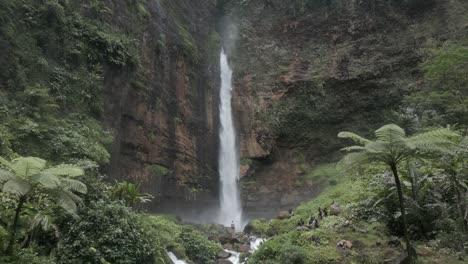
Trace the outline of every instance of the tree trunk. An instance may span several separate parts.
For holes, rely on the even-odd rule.
[[[9,242],[6,251],[6,255],[8,256],[12,256],[13,254],[13,250],[16,237],[16,233],[17,225],[19,220],[19,216],[24,203],[26,201],[26,197],[24,196],[20,196],[18,204],[16,209],[14,218],[13,223],[11,228]]]
[[[394,176],[395,182],[397,189],[398,193],[399,203],[401,214],[403,224],[403,228],[407,252],[410,263],[414,263],[416,258],[416,255],[413,248],[412,248],[408,232],[408,227],[406,217],[404,199],[401,185],[398,173],[396,164],[390,164],[391,169]]]

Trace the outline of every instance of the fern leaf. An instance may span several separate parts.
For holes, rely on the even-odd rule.
[[[63,179],[60,179],[61,184],[64,189],[84,194],[87,193],[87,186],[83,183],[77,180],[70,179],[66,178],[61,178]]]
[[[75,195],[71,192],[64,190],[54,189],[56,190],[50,190],[49,193],[54,196],[57,200],[57,204],[69,213],[73,215],[75,215],[75,214],[77,210],[77,203],[81,203],[81,198]]]
[[[20,196],[22,196],[26,194],[30,191],[32,187],[30,183],[27,182],[27,181],[20,178],[16,178],[14,179],[8,180],[3,186],[3,192],[6,192],[14,194]]]
[[[369,160],[369,156],[366,154],[368,153],[358,152],[353,152],[355,153],[350,153],[345,156],[338,164],[338,166],[348,168],[354,168],[358,166],[367,163]]]
[[[15,178],[15,175],[12,173],[6,170],[2,169],[0,169],[0,183],[10,180]]]
[[[406,137],[405,131],[401,128],[398,126],[393,124],[389,124],[382,127],[376,130],[375,133],[376,137],[378,141],[387,142],[393,144],[399,142],[403,142]]]
[[[340,149],[343,151],[362,151],[366,150],[366,148],[362,146],[349,146],[351,147],[347,147]]]
[[[46,161],[42,159],[35,157],[22,157],[14,159],[11,163],[12,165],[12,170],[14,171],[16,175],[26,178],[39,173],[40,172],[44,169],[46,165]]]
[[[359,144],[365,145],[366,144],[370,142],[371,141],[367,139],[360,136],[356,134],[351,132],[346,132],[340,132],[338,135],[339,138],[346,138],[350,139]]]
[[[7,160],[2,157],[0,157],[0,165],[2,165],[7,168],[12,170],[12,166],[13,167],[11,163]]]
[[[84,175],[84,170],[79,167],[72,165],[67,164],[63,164],[57,166],[46,169],[44,172],[58,176],[62,176],[75,177]]]
[[[58,187],[61,183],[59,178],[54,175],[43,172],[43,173],[35,175],[32,179],[36,182],[40,184],[44,187],[50,189],[54,189]]]

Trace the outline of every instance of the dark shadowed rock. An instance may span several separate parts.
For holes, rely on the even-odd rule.
[[[230,257],[231,255],[231,253],[227,252],[223,250],[224,251],[220,251],[217,255],[217,258],[220,259],[226,259]]]

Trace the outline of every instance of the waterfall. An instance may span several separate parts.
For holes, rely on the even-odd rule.
[[[240,198],[239,181],[239,157],[235,132],[232,115],[231,101],[232,95],[232,71],[228,63],[227,55],[222,49],[220,57],[221,77],[220,100],[220,125],[219,136],[220,140],[219,163],[220,187],[220,210],[218,218],[218,222],[226,226],[230,226],[233,220],[238,231],[242,226],[242,210]]]

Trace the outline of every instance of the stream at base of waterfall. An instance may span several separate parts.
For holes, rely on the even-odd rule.
[[[252,254],[267,240],[264,238],[259,238],[254,236],[250,236],[252,237],[249,237],[250,245],[250,253]],[[229,261],[233,264],[245,264],[247,259],[247,257],[244,262],[240,262],[240,257],[241,253],[231,250],[225,250],[227,249],[223,250],[229,254],[229,257],[226,259]],[[187,264],[187,262],[183,260],[178,259],[172,252],[167,253],[173,264]]]

